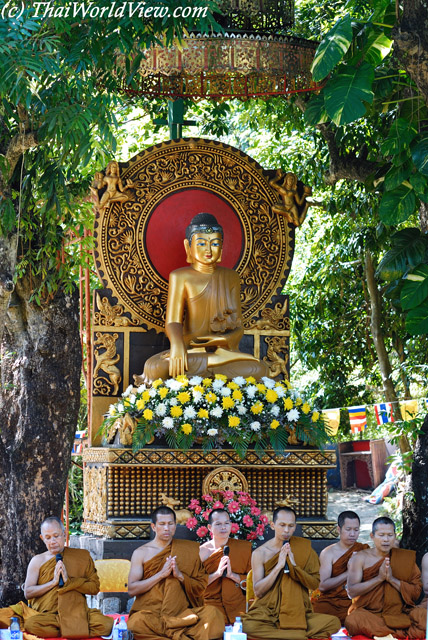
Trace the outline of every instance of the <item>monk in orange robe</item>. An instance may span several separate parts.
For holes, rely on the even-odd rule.
[[[320,553],[320,578],[319,595],[312,594],[311,600],[314,612],[330,614],[338,617],[343,626],[351,601],[346,590],[346,584],[348,576],[348,562],[354,553],[368,548],[368,544],[362,544],[357,542],[360,530],[360,520],[358,514],[352,511],[343,511],[338,517],[339,542],[329,546]]]
[[[128,626],[137,640],[158,640],[168,638],[175,640],[213,640],[222,636],[225,627],[223,616],[219,610],[211,606],[204,606],[203,595],[207,585],[208,577],[199,558],[199,545],[193,541],[173,539],[176,524],[174,511],[167,507],[160,507],[152,513],[152,528],[155,534],[155,539],[140,547],[133,553],[128,581],[129,596],[137,596],[129,615]]]
[[[65,547],[65,534],[62,522],[57,517],[49,517],[41,524],[41,537],[47,547],[47,551],[34,557],[29,564],[24,589],[29,606],[22,602],[0,610],[0,628],[8,627],[12,616],[18,617],[22,628],[28,633],[44,638],[60,637],[75,638],[86,638],[110,634],[113,624],[113,619],[103,615],[98,609],[91,609],[87,607],[85,594],[97,595],[100,585],[94,564],[88,551]],[[56,560],[57,553],[62,555],[62,560]],[[63,587],[58,585],[62,577]]]
[[[226,624],[233,624],[236,616],[240,616],[245,612],[246,606],[245,592],[247,575],[251,568],[251,557],[252,547],[251,542],[241,540],[229,539],[231,528],[231,523],[228,512],[224,509],[218,508],[210,512],[208,527],[212,534],[213,539],[200,546],[200,557],[208,574],[208,585],[204,595],[205,604],[213,605],[222,612]]]
[[[281,507],[274,511],[272,527],[275,532],[275,537],[254,551],[252,557],[253,585],[256,598],[249,611],[243,618],[243,629],[251,638],[291,640],[305,640],[309,638],[328,638],[340,628],[340,620],[332,615],[313,613],[308,592],[317,588],[319,584],[319,558],[312,548],[309,540],[293,536],[296,526],[296,515],[293,509]]]
[[[422,589],[420,572],[415,562],[416,555],[414,551],[396,548],[395,526],[392,520],[382,516],[373,522],[371,537],[375,547],[357,553],[350,559],[348,578],[348,593],[353,598],[345,624],[350,635],[363,635],[368,637],[392,635],[397,638],[425,638],[425,628],[421,624],[414,606],[419,597]]]

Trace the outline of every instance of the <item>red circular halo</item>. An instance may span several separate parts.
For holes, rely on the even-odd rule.
[[[147,255],[153,266],[160,275],[167,280],[171,271],[186,265],[186,257],[183,241],[185,237],[185,230],[194,216],[201,212],[211,213],[215,216],[223,228],[224,234],[223,250],[221,264],[226,267],[235,268],[239,262],[243,244],[243,231],[238,217],[230,204],[217,195],[207,190],[197,188],[195,189],[184,189],[164,198],[154,209],[148,221],[145,236],[145,243]]]

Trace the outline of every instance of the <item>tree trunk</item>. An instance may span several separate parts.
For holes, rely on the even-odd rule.
[[[413,456],[412,471],[409,488],[410,495],[405,498],[403,514],[403,535],[402,539],[406,548],[413,549],[417,551],[417,560],[419,564],[422,557],[428,550],[428,489],[427,485],[428,471],[428,415],[427,415],[422,426],[422,431],[417,440]]]
[[[1,370],[2,394],[0,401],[0,548],[1,552],[0,603],[4,606],[22,598],[20,587],[25,577],[27,565],[31,557],[40,550],[39,529],[41,521],[49,515],[61,515],[80,398],[80,378],[81,356],[79,333],[77,291],[70,294],[60,291],[42,307],[29,302],[31,291],[31,280],[26,277],[19,280],[11,297],[3,334]]]
[[[394,415],[401,420],[400,410],[398,404],[398,400],[392,378],[392,369],[385,343],[381,323],[382,315],[381,300],[375,277],[375,272],[370,251],[366,249],[365,260],[365,272],[370,299],[371,307],[371,314],[370,321],[371,331],[376,351],[381,374],[384,393],[386,401],[394,403],[392,406]],[[400,437],[400,448],[402,452],[409,451],[410,447],[406,437]]]
[[[427,104],[428,104],[428,8],[425,0],[406,0],[403,4],[403,11],[401,19],[398,26],[393,30],[394,50],[402,66],[408,73],[417,86]]]

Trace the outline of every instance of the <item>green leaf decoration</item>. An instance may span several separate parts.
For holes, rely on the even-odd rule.
[[[401,186],[391,191],[384,193],[379,208],[379,215],[382,222],[387,225],[394,225],[405,221],[416,211],[416,199],[414,190],[404,186]]]
[[[366,110],[365,102],[371,103],[373,99],[373,94],[371,87],[374,77],[374,72],[372,67],[368,63],[363,63],[360,67],[356,67],[344,65],[340,67],[337,74],[327,84],[324,90],[326,110],[328,114],[337,126],[349,123],[360,118],[365,114]]]
[[[343,18],[339,19],[330,31],[329,31],[320,44],[315,54],[311,69],[314,81],[318,82],[324,79],[340,61],[346,53],[352,41],[352,28],[350,15],[348,14]]]
[[[428,203],[428,185],[427,181],[419,172],[410,176],[409,181],[414,189],[417,196],[424,202]]]
[[[374,30],[368,35],[367,43],[363,51],[363,58],[374,67],[378,66],[383,59],[387,56],[390,51],[392,46],[392,41],[382,31]]]
[[[392,125],[387,137],[381,146],[381,152],[385,155],[396,155],[402,152],[406,148],[408,147],[417,134],[417,131],[413,125],[407,120],[399,118]]]
[[[428,333],[428,301],[426,301],[417,307],[409,311],[406,317],[406,328],[411,335],[422,335]]]
[[[321,94],[312,98],[308,104],[306,108],[304,116],[305,120],[308,124],[313,125],[320,124],[328,121],[328,115],[325,109],[325,105],[323,91]]]
[[[410,171],[410,167],[408,163],[396,167],[392,167],[385,176],[384,187],[386,191],[390,191],[398,187],[409,177]]]
[[[428,239],[418,228],[411,227],[400,230],[391,237],[392,247],[385,255],[379,264],[375,275],[387,281],[393,281],[400,277],[410,268],[418,265],[425,260],[426,255],[428,251]]]
[[[412,158],[415,165],[422,175],[428,176],[428,136],[426,136],[418,142],[412,150]]]
[[[418,265],[411,273],[406,276],[401,293],[400,300],[403,310],[407,310],[412,309],[420,305],[428,296],[428,264]]]

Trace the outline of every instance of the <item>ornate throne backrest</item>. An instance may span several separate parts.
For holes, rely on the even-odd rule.
[[[133,375],[142,373],[145,359],[169,346],[164,331],[169,272],[187,264],[183,242],[186,227],[194,215],[202,211],[214,214],[225,231],[222,265],[235,269],[241,276],[241,297],[245,333],[239,348],[267,361],[273,377],[288,377],[289,330],[288,297],[281,294],[291,265],[294,242],[294,228],[284,216],[274,213],[271,208],[278,203],[278,194],[269,182],[274,172],[263,170],[258,163],[237,149],[215,141],[200,139],[181,139],[167,142],[148,148],[127,162],[117,166],[117,174],[108,168],[104,174],[97,174],[92,190],[97,200],[94,234],[96,267],[104,288],[95,291],[93,310],[93,334],[94,356],[92,386],[92,440],[94,444],[104,414],[133,380]]]

